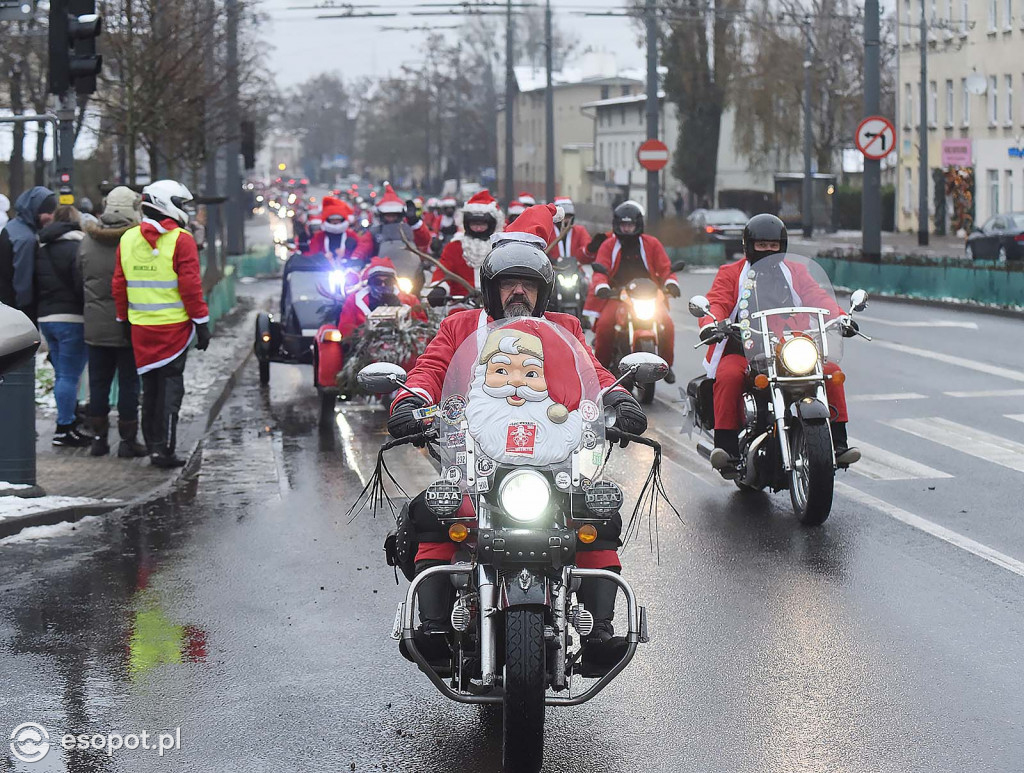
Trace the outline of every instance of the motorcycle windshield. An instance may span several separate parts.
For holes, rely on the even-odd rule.
[[[400,277],[412,278],[420,269],[421,258],[409,249],[405,243],[413,244],[412,232],[406,224],[402,223],[380,225],[380,242],[378,256],[391,259]]]
[[[735,318],[741,327],[740,338],[744,353],[751,362],[763,362],[766,353],[770,356],[776,353],[780,343],[794,337],[808,337],[816,343],[819,354],[832,362],[840,362],[843,348],[839,327],[831,323],[844,313],[837,299],[831,281],[822,266],[812,259],[792,253],[784,253],[763,258],[752,264],[746,263],[740,282]]]
[[[555,485],[562,491],[583,491],[600,467],[605,454],[605,430],[599,380],[588,349],[565,329],[542,318],[518,318],[497,321],[481,327],[459,347],[447,369],[442,398],[435,419],[438,426],[442,478],[468,492],[488,491],[497,469],[527,466],[549,472]]]

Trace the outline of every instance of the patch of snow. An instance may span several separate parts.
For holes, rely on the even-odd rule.
[[[112,502],[117,500],[103,500],[86,497],[76,497],[52,495],[28,499],[16,497],[0,497],[0,521],[11,518],[62,508],[84,505],[95,505]]]
[[[58,524],[33,527],[29,527],[14,535],[0,539],[0,546],[61,537],[69,535],[85,527],[101,522],[102,518],[98,516],[88,516],[76,522],[63,522]]]
[[[0,490],[21,490],[33,488],[31,484],[17,484],[4,481],[0,481]]]

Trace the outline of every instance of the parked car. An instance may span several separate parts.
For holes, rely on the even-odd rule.
[[[724,245],[727,258],[738,252],[742,252],[742,233],[749,216],[741,210],[735,209],[696,209],[688,216],[688,220],[693,227],[702,234],[705,241]]]
[[[965,257],[969,260],[996,260],[1002,263],[1009,259],[1024,259],[1024,213],[1012,213],[998,214],[988,220],[978,229],[974,229],[967,238],[965,249]]]

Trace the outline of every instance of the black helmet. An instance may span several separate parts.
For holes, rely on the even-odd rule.
[[[783,253],[787,252],[788,242],[788,235],[786,227],[782,220],[772,214],[758,214],[751,218],[744,228],[742,236],[743,252],[748,262],[752,264],[761,259],[775,253],[777,251],[755,251],[754,244],[758,241],[780,241],[780,248],[777,252]]]
[[[472,212],[463,212],[463,218],[464,232],[466,237],[488,240],[495,231],[497,227],[497,220],[494,214],[490,213]],[[474,232],[470,227],[470,223],[486,223],[486,229],[481,232]]]
[[[534,317],[542,316],[547,307],[554,281],[554,271],[549,257],[538,247],[528,243],[517,241],[506,241],[498,244],[489,254],[480,269],[480,280],[484,301],[484,307],[488,315],[495,320],[505,318],[500,296],[500,283],[502,279],[516,278],[538,282],[538,294],[537,301],[532,313]]]
[[[642,205],[632,200],[628,200],[616,206],[613,212],[612,230],[615,235],[619,237],[638,237],[644,233],[644,219],[645,211]],[[620,226],[624,223],[635,223],[636,227],[635,232],[631,234],[623,234]]]

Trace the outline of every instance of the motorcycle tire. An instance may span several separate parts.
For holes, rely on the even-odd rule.
[[[546,658],[544,634],[544,611],[542,607],[514,607],[506,610],[506,620],[504,681],[505,693],[503,708],[503,773],[539,773],[543,762],[546,674]]]
[[[270,362],[266,360],[258,360],[259,372],[259,384],[262,386],[268,386],[270,379]]]
[[[318,425],[322,428],[330,426],[334,421],[337,398],[337,394],[332,391],[322,389],[318,389],[319,403]]]
[[[833,500],[835,471],[833,465],[831,432],[827,423],[813,424],[804,424],[796,422],[790,431],[790,445],[793,468],[790,474],[790,494],[794,511],[801,524],[811,526],[821,525],[829,516]]]
[[[637,398],[642,405],[648,405],[652,404],[654,399],[656,382],[645,384],[636,384]],[[640,341],[635,351],[649,353],[657,354],[657,347],[653,340],[645,339]]]

